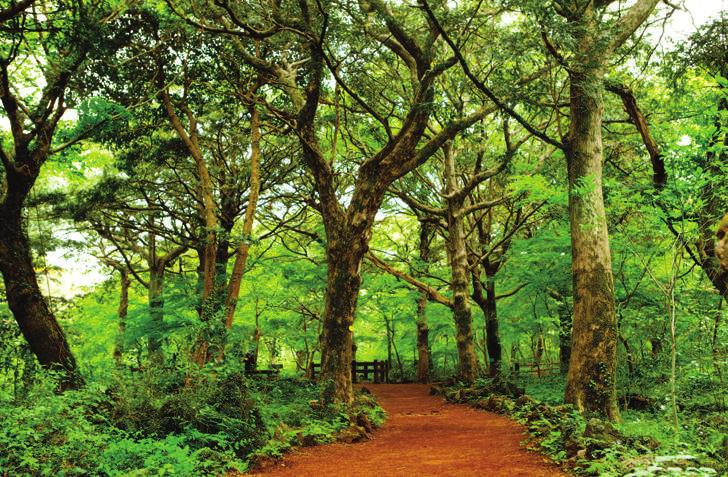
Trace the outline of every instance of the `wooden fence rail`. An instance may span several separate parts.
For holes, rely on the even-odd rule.
[[[542,363],[514,363],[511,370],[516,374],[521,374],[521,373],[537,377],[542,377],[557,374],[560,372],[560,367],[559,363],[544,362]]]
[[[373,360],[375,361],[352,361],[352,380],[354,383],[358,383],[360,378],[367,382],[371,373],[374,384],[383,383],[389,383],[389,367],[387,361]],[[317,374],[320,374],[320,363],[313,363],[312,368],[311,378],[315,379]]]

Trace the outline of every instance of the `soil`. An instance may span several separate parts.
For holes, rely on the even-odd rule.
[[[543,456],[528,451],[521,444],[526,438],[524,428],[519,424],[501,415],[476,410],[467,406],[445,403],[441,397],[430,395],[429,385],[409,384],[366,385],[377,397],[380,404],[388,413],[388,419],[382,427],[375,431],[372,440],[354,444],[336,444],[298,449],[281,461],[272,464],[253,475],[310,477],[343,476],[463,476],[511,477],[520,476],[539,477],[552,476],[567,477]]]

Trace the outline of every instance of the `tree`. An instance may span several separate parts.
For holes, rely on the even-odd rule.
[[[68,108],[67,97],[72,80],[84,67],[88,57],[96,53],[100,45],[94,38],[104,36],[103,23],[119,13],[107,9],[104,4],[92,5],[60,2],[57,6],[48,6],[49,13],[42,13],[40,9],[26,10],[32,2],[22,1],[1,12],[4,48],[0,60],[0,99],[10,126],[11,146],[3,145],[0,151],[5,178],[0,205],[0,264],[10,308],[22,332],[41,365],[63,371],[62,388],[76,386],[82,383],[75,361],[63,331],[45,300],[38,286],[24,221],[24,205],[48,157],[78,142],[89,131],[80,131],[77,136],[62,144],[54,144],[54,139],[64,114]],[[24,69],[16,67],[26,60],[43,78],[42,87],[29,96],[18,92],[37,82],[24,76]]]
[[[522,115],[502,101],[473,73],[459,48],[447,34],[428,5],[423,1],[423,7],[453,51],[468,78],[506,113],[543,141],[562,150],[566,157],[568,173],[574,291],[574,309],[570,364],[567,380],[566,401],[573,404],[582,412],[595,412],[613,419],[619,419],[615,386],[617,327],[614,300],[614,289],[606,218],[602,189],[602,129],[604,76],[612,56],[649,17],[660,0],[640,0],[617,16],[608,15],[612,0],[556,1],[552,10],[566,22],[558,27],[569,45],[565,54],[550,40],[548,28],[555,25],[539,24],[546,49],[567,72],[569,83],[569,130],[558,142],[528,122]],[[542,13],[539,6],[534,5],[534,17]]]
[[[280,47],[271,40],[293,34],[299,61],[274,63],[251,54],[243,44],[237,50],[241,59],[264,74],[274,77],[289,101],[285,109],[271,109],[299,138],[303,161],[312,176],[318,200],[316,206],[321,214],[326,232],[328,269],[326,303],[321,341],[322,357],[322,378],[334,381],[334,400],[351,403],[353,396],[351,381],[351,332],[361,280],[360,265],[367,252],[375,217],[390,184],[422,164],[449,140],[487,114],[490,107],[474,107],[466,117],[452,122],[437,131],[423,144],[432,110],[436,80],[455,64],[452,58],[437,59],[437,33],[430,24],[421,25],[423,33],[405,27],[405,19],[413,15],[405,10],[395,11],[383,2],[376,0],[348,6],[345,10],[352,22],[368,34],[359,41],[387,48],[381,54],[400,62],[399,70],[406,74],[409,84],[403,109],[390,113],[390,105],[379,100],[366,101],[354,89],[354,82],[362,80],[353,66],[345,70],[334,55],[333,42],[340,32],[329,26],[339,18],[319,4],[303,2],[285,13],[275,9],[268,14],[269,27],[247,25],[241,19],[247,16],[225,1],[211,11],[194,4],[190,10],[202,20],[185,15],[189,22],[204,30],[225,34],[234,42],[243,39],[267,40],[268,45]],[[336,172],[321,143],[317,122],[324,93],[323,84],[326,72],[356,105],[356,114],[373,121],[378,129],[378,147],[366,151],[366,158],[358,163],[346,205],[342,204],[337,189]],[[332,157],[336,158],[336,147],[332,144]],[[358,55],[360,50],[352,50],[351,55]],[[377,18],[375,23],[368,22],[370,17]],[[393,119],[399,129],[393,130]],[[290,52],[288,44],[283,47]]]

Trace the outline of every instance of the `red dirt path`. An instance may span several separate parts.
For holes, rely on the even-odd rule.
[[[388,413],[388,419],[370,441],[354,444],[334,444],[300,449],[257,476],[294,476],[298,477],[357,476],[459,476],[512,477],[519,476],[540,477],[551,476],[566,477],[552,464],[547,462],[544,457],[525,450],[520,444],[525,438],[523,427],[506,417],[473,409],[464,405],[446,404],[441,397],[429,395],[430,386],[413,384],[366,385],[377,396],[380,404]]]

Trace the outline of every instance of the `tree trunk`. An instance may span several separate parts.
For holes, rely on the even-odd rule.
[[[497,314],[497,307],[494,277],[489,276],[486,270],[486,309],[484,310],[485,316],[487,334],[486,339],[488,353],[490,360],[490,375],[494,377],[500,374],[502,361],[502,350],[499,333],[499,324]]]
[[[417,329],[417,363],[416,378],[417,382],[424,383],[429,382],[430,376],[430,365],[431,361],[429,345],[429,329],[427,321],[426,308],[429,296],[426,292],[421,291],[417,303],[416,323]],[[420,221],[419,252],[420,259],[423,263],[423,267],[426,272],[430,259],[430,245],[434,231],[432,225],[425,221]]]
[[[323,327],[321,338],[321,378],[333,382],[333,401],[347,403],[353,402],[353,391],[351,375],[352,345],[352,329],[361,281],[360,268],[363,254],[350,246],[350,241],[331,237],[328,241],[327,259],[328,265],[327,287]]]
[[[115,361],[118,366],[121,362],[123,356],[124,346],[124,338],[126,327],[126,318],[128,313],[129,297],[129,289],[131,282],[128,269],[123,268],[119,270],[120,276],[120,291],[119,304],[117,316],[118,322],[118,328],[113,355]]]
[[[12,198],[13,189],[6,191],[5,203],[0,208],[0,272],[2,272],[8,305],[22,333],[39,362],[43,367],[64,372],[60,385],[60,390],[82,386],[83,381],[78,372],[75,360],[63,331],[45,300],[39,288],[33,264],[29,242],[23,227],[21,209],[24,196]]]
[[[148,350],[150,361],[156,365],[161,365],[164,361],[164,356],[162,346],[162,338],[164,323],[164,302],[163,293],[165,274],[165,269],[157,263],[151,265],[149,273],[150,273],[148,291],[148,304],[152,330],[148,340]]]
[[[499,325],[498,323],[494,277],[489,277],[486,272],[486,285],[484,294],[483,285],[478,274],[475,270],[472,274],[473,294],[473,299],[480,307],[484,315],[484,336],[485,348],[487,355],[488,368],[489,374],[493,377],[497,376],[501,372],[502,358],[502,350],[499,333]],[[487,263],[483,267],[485,268],[489,267]]]
[[[230,328],[233,322],[234,314],[249,253],[257,203],[260,190],[260,140],[259,113],[253,104],[250,108],[251,120],[251,158],[250,191],[242,231],[243,236],[238,247],[225,301],[225,327]]]
[[[567,376],[569,367],[571,352],[571,333],[570,333],[572,321],[570,316],[560,315],[559,344],[559,357],[560,373]]]
[[[421,292],[417,302],[417,365],[416,378],[418,383],[429,383],[430,375],[429,334],[429,330],[427,322],[426,309],[426,305],[428,300],[428,296],[426,292]]]
[[[567,375],[569,367],[569,363],[571,354],[571,339],[572,317],[571,311],[564,297],[559,294],[559,300],[561,300],[558,306],[559,322],[559,357],[560,371],[562,375]]]
[[[456,341],[458,352],[458,378],[466,383],[473,383],[478,373],[477,359],[473,342],[472,316],[469,298],[467,249],[466,248],[463,219],[460,213],[463,207],[462,199],[449,195],[447,201],[447,208],[448,238],[447,242],[451,271],[452,308],[456,327]],[[455,165],[454,158],[448,146],[444,151],[445,160],[444,169],[447,191],[450,195],[457,190]]]
[[[620,333],[619,338],[622,343],[625,350],[626,355],[626,359],[630,381],[632,380],[635,374],[634,358],[633,351],[626,337]]]
[[[594,412],[611,419],[618,419],[615,378],[616,368],[617,328],[611,260],[602,189],[602,138],[601,134],[603,110],[602,85],[602,71],[586,68],[584,72],[570,72],[570,104],[571,124],[566,144],[569,178],[569,214],[571,229],[574,306],[571,355],[565,397],[565,401],[574,405],[582,412]]]

